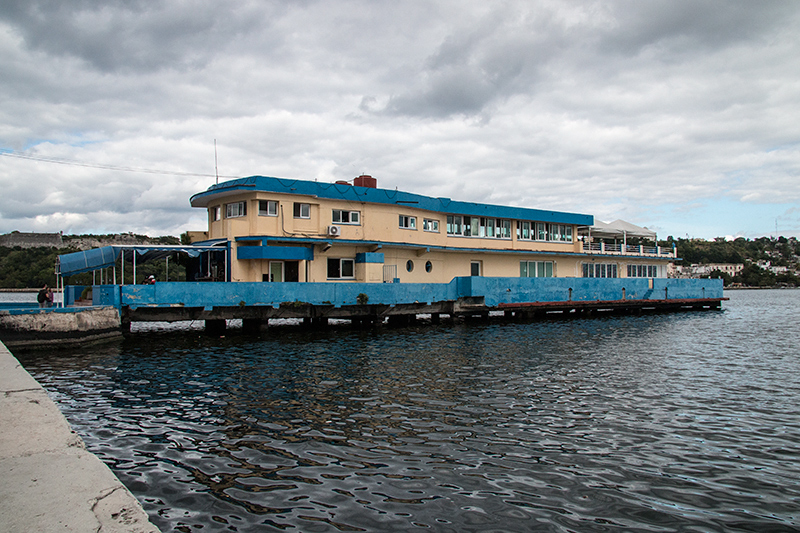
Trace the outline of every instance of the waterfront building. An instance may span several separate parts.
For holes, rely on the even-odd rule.
[[[257,176],[221,182],[191,197],[191,206],[208,210],[208,231],[189,233],[194,243],[224,246],[227,253],[200,262],[206,270],[200,277],[229,281],[318,282],[362,282],[447,283],[459,276],[538,277],[667,278],[667,264],[676,257],[673,249],[658,248],[654,232],[620,221],[609,224],[596,223],[592,215],[467,202],[378,188],[376,178],[362,175],[349,182],[325,183]]]
[[[700,278],[708,276],[715,272],[721,272],[733,277],[741,273],[744,267],[744,263],[709,263],[705,264],[694,264],[686,266],[679,265],[671,267],[671,269],[669,277],[682,278]]]

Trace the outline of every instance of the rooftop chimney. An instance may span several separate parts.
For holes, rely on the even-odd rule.
[[[367,175],[360,175],[354,179],[353,184],[356,186],[372,188],[377,188],[377,180],[371,176]]]

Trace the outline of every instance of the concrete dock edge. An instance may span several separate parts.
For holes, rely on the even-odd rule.
[[[150,523],[147,515],[138,501],[98,457],[86,450],[83,440],[72,429],[56,404],[0,341],[0,533],[28,531],[55,531],[121,533],[158,533],[158,529]]]

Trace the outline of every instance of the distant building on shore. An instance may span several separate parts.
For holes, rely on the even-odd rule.
[[[64,246],[63,241],[63,237],[61,233],[26,233],[15,231],[11,233],[0,235],[0,246],[7,247],[33,248],[38,247],[53,247],[60,248]]]
[[[178,244],[178,238],[171,238],[175,242],[163,240],[166,238],[154,238],[128,233],[104,235],[69,235],[65,236],[61,233],[28,233],[15,231],[7,234],[0,235],[0,247],[12,248],[17,247],[26,249],[42,247],[49,248],[74,248],[80,250],[87,250],[99,247],[113,245],[139,245],[162,244]]]
[[[744,264],[740,263],[735,264],[725,263],[711,263],[707,264],[694,264],[687,266],[673,265],[674,270],[670,269],[670,277],[683,278],[699,278],[710,275],[713,272],[718,271],[726,274],[732,277],[740,273],[744,269]]]

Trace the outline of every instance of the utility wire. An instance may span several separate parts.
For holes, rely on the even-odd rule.
[[[9,157],[33,161],[64,165],[116,171],[131,172],[180,176],[203,177],[221,177],[231,179],[239,178],[241,176],[218,176],[214,174],[194,173],[132,167],[128,167],[87,163],[71,160],[41,157],[17,152],[10,152],[0,151],[0,156]]]

